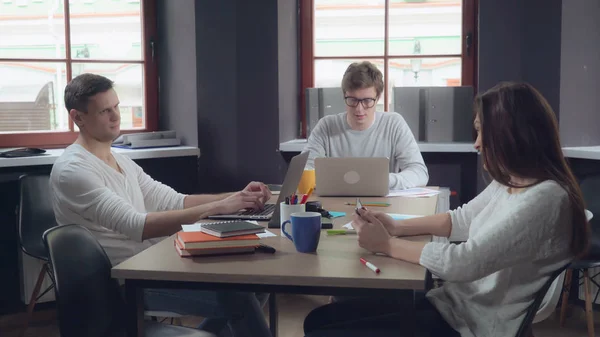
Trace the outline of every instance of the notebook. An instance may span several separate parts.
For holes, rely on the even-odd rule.
[[[224,221],[220,222],[208,223],[203,224],[200,230],[205,233],[218,237],[222,238],[243,235],[262,233],[265,231],[264,227],[245,221],[237,221]]]
[[[187,250],[192,249],[217,248],[223,248],[256,246],[259,245],[260,238],[255,234],[237,236],[222,238],[217,237],[201,232],[185,232],[181,231],[177,233],[176,240],[178,240],[180,247]]]

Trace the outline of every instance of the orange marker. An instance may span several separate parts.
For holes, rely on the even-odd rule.
[[[307,199],[310,197],[314,189],[314,187],[311,187],[308,192],[307,195]]]

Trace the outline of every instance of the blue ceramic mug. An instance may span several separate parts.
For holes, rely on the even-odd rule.
[[[321,214],[316,212],[297,212],[290,215],[290,220],[285,221],[282,225],[282,231],[285,236],[293,242],[298,252],[308,253],[316,251],[319,242],[321,231]],[[291,237],[286,230],[286,225],[291,223],[292,225]]]

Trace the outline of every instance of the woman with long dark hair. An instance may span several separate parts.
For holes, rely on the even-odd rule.
[[[533,87],[525,83],[501,83],[476,98],[474,127],[477,132],[475,147],[482,155],[484,167],[493,180],[486,189],[470,202],[449,212],[426,217],[397,221],[382,213],[363,209],[353,218],[353,226],[357,231],[359,245],[367,250],[422,265],[445,281],[444,285],[430,291],[416,303],[417,330],[427,330],[433,336],[514,336],[536,294],[554,271],[564,266],[574,258],[583,256],[588,249],[590,228],[586,218],[583,198],[577,182],[562,153],[556,117],[545,98]],[[400,335],[404,324],[412,324],[391,300],[351,299],[316,309],[305,321],[305,331],[310,335]],[[426,234],[449,237],[454,229],[468,230],[469,240],[460,244],[409,241],[397,237]],[[346,318],[336,321],[327,320],[335,311],[335,316]],[[338,312],[351,307],[344,316]],[[390,323],[395,319],[397,323],[392,329]]]

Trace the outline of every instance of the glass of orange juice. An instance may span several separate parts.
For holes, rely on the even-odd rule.
[[[297,190],[299,194],[306,194],[312,189],[314,189],[316,184],[315,172],[314,168],[310,170],[304,170],[300,181]]]

